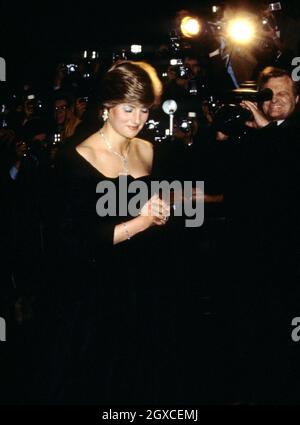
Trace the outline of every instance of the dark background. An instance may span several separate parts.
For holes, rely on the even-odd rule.
[[[174,18],[177,11],[183,9],[188,9],[201,15],[206,13],[212,5],[221,3],[210,0],[172,0],[166,1],[160,0],[120,1],[105,0],[99,1],[89,0],[78,2],[53,0],[40,2],[32,0],[21,2],[2,0],[0,4],[0,56],[5,57],[7,68],[7,81],[25,80],[29,76],[36,78],[48,80],[53,73],[54,64],[64,60],[72,61],[72,52],[87,49],[94,49],[103,52],[110,51],[113,46],[135,43],[142,43],[146,49],[153,49],[167,41],[169,32],[173,27]],[[285,13],[293,17],[300,16],[300,7],[297,0],[282,0],[281,4]],[[257,11],[259,5],[266,2],[259,0],[229,0],[222,3],[226,5],[242,5]]]
[[[18,2],[4,0],[0,3],[1,29],[1,40],[0,55],[5,58],[7,65],[7,80],[10,76],[15,80],[16,74],[24,76],[28,73],[46,74],[49,70],[49,65],[54,61],[65,59],[71,60],[72,52],[86,48],[104,51],[108,50],[111,46],[135,43],[146,43],[152,47],[163,42],[168,37],[172,18],[182,3],[192,5],[198,2],[172,2],[164,3],[159,0],[134,2],[96,1],[88,1],[77,3],[69,1],[36,2],[34,1]]]

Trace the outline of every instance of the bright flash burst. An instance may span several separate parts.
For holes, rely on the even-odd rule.
[[[197,35],[200,33],[201,29],[201,25],[198,19],[190,17],[191,16],[187,16],[183,18],[180,26],[182,34],[187,37],[192,37]]]
[[[228,32],[229,37],[235,42],[240,44],[244,44],[248,43],[254,38],[255,32],[255,28],[254,24],[247,19],[236,18],[229,23]]]

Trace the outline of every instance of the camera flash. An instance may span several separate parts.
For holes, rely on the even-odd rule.
[[[142,52],[142,47],[141,45],[137,45],[133,44],[132,46],[131,44],[130,50],[131,48],[131,53],[137,54]]]

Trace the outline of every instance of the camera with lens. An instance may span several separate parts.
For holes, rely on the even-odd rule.
[[[71,63],[73,64],[66,64],[67,72],[69,75],[77,71],[78,67],[78,65]]]
[[[182,42],[181,38],[175,30],[171,31],[169,40],[170,52],[171,57],[169,62],[176,74],[176,78],[186,79],[191,78],[192,74],[190,68],[184,65],[183,60],[183,52],[185,48],[184,44]]]
[[[275,17],[271,14],[270,14],[263,16],[261,19],[262,29],[265,31],[276,30],[277,28],[277,23]]]
[[[161,142],[167,139],[168,135],[168,130],[167,132],[166,126],[160,119],[156,120],[151,118],[145,124],[144,130],[145,136],[143,137],[147,138],[146,137],[154,142]]]
[[[182,59],[171,59],[170,62],[171,66],[172,64],[172,68],[175,72],[176,76],[176,78],[187,79],[191,78],[192,74],[190,68],[184,65]]]
[[[190,75],[191,73],[189,68],[183,65],[179,65],[177,69],[176,68],[176,73],[177,77],[182,79],[186,79],[190,78]]]
[[[246,135],[246,129],[245,122],[253,119],[252,113],[248,110],[238,105],[227,104],[220,107],[216,112],[214,118],[214,128],[219,131],[233,138],[240,140],[242,136]]]
[[[179,132],[175,130],[175,135],[181,139],[183,139],[188,146],[190,146],[193,144],[194,138],[198,130],[197,118],[197,114],[194,112],[188,112],[188,113],[184,115],[180,115],[176,118],[175,123],[175,129],[179,130]]]
[[[272,31],[277,33],[279,29],[277,19],[277,13],[282,10],[281,9],[281,5],[280,1],[275,3],[269,3],[268,8],[265,10],[260,19],[262,31],[267,33]]]
[[[214,120],[213,124],[216,131],[220,131],[234,139],[240,140],[247,134],[248,128],[245,123],[252,120],[253,116],[250,110],[244,108],[239,104],[244,100],[260,103],[272,99],[273,93],[271,89],[266,88],[260,91],[249,89],[237,89],[227,93],[219,94],[217,102],[212,96],[209,105],[214,116]]]
[[[43,105],[41,100],[37,98],[38,97],[34,94],[28,94],[25,96],[24,105],[24,106],[29,114],[36,116],[41,114],[43,111]]]
[[[192,121],[190,119],[186,119],[184,118],[179,122],[178,127],[181,131],[185,133],[189,133],[192,129]]]
[[[80,97],[78,100],[79,103],[88,103],[89,99],[89,97],[87,96],[82,96],[84,97]]]

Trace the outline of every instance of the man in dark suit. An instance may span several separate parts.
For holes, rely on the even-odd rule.
[[[299,117],[296,109],[299,99],[297,83],[292,79],[287,71],[272,67],[267,67],[261,72],[258,82],[258,89],[271,89],[273,93],[272,99],[259,104],[243,100],[242,105],[251,111],[253,120],[245,124],[256,129],[251,136],[245,149],[249,155],[248,166],[254,169],[254,176],[258,185],[255,189],[260,201],[260,215],[266,213],[262,222],[264,229],[258,229],[264,231],[269,239],[270,245],[269,249],[273,248],[273,255],[286,254],[287,247],[282,244],[284,240],[289,248],[294,248],[291,243],[297,224],[293,213],[297,208],[297,200],[295,196],[299,186],[298,163],[300,152],[300,132]],[[266,234],[268,227],[270,233]]]
[[[236,307],[236,325],[237,357],[239,384],[243,387],[245,400],[253,402],[294,402],[297,398],[295,381],[296,363],[292,361],[296,348],[291,339],[291,322],[294,316],[300,316],[297,306],[300,293],[297,288],[299,239],[299,195],[300,180],[298,162],[300,155],[300,125],[297,116],[297,104],[299,100],[297,85],[291,78],[287,71],[272,67],[267,67],[261,73],[258,80],[258,89],[270,88],[273,93],[272,99],[259,104],[244,100],[241,105],[251,111],[253,119],[246,123],[252,129],[238,147],[239,153],[234,157],[237,164],[232,168],[235,174],[231,180],[235,187],[231,188],[233,203],[231,207],[234,238],[231,254],[234,259],[231,269],[235,285]]]

